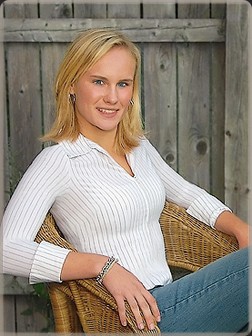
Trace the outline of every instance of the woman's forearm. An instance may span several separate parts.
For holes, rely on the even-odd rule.
[[[97,254],[89,253],[70,252],[67,256],[62,269],[61,274],[61,280],[63,281],[81,279],[93,278],[97,276],[108,259],[109,257]]]
[[[217,219],[215,224],[215,228],[220,231],[233,236],[237,239],[240,248],[242,248],[248,246],[249,242],[249,225],[234,214],[228,211],[225,211],[221,213]]]

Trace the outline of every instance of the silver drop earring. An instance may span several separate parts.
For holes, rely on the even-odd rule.
[[[134,103],[133,98],[132,100],[131,98],[130,103],[133,107]]]
[[[69,102],[70,102],[74,105],[76,101],[76,95],[75,94],[71,94],[70,92],[69,97]]]

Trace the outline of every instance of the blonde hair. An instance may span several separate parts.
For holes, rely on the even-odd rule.
[[[55,85],[56,107],[56,118],[50,131],[42,137],[42,141],[48,141],[59,142],[63,140],[75,141],[80,133],[78,122],[74,109],[74,105],[70,100],[70,89],[73,84],[105,54],[111,49],[116,46],[122,46],[128,49],[136,61],[136,68],[134,78],[132,99],[135,104],[129,105],[128,110],[124,115],[118,126],[115,142],[115,148],[117,152],[126,153],[138,145],[139,139],[142,135],[143,131],[140,110],[140,98],[139,94],[141,57],[140,53],[136,45],[125,36],[119,32],[111,29],[90,29],[79,35],[70,46],[66,53],[57,75]]]

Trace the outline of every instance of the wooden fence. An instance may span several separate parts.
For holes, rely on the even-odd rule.
[[[248,183],[248,17],[249,7],[248,3],[186,3],[127,2],[86,2],[62,1],[58,3],[38,1],[13,1],[9,0],[4,3],[4,34],[6,110],[5,139],[5,179],[6,203],[22,174],[36,154],[41,150],[42,145],[37,139],[52,123],[54,112],[54,103],[52,88],[56,71],[67,45],[80,30],[92,27],[114,27],[125,32],[141,47],[143,62],[142,79],[143,77],[142,107],[145,126],[151,140],[166,161],[184,177],[206,189],[228,204],[242,218],[247,219],[249,190]],[[40,317],[34,297],[28,294],[32,289],[24,279],[5,276],[5,330],[24,332],[42,330],[47,324],[47,319]]]

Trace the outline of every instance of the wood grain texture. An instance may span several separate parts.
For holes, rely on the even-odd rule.
[[[241,5],[234,4],[227,6],[227,29],[226,52],[226,98],[225,121],[225,198],[227,203],[237,214],[246,220],[248,211],[248,193],[250,192],[248,186],[248,128],[251,129],[248,124],[248,11],[249,5],[245,3]]]
[[[224,21],[221,19],[141,19],[134,19],[130,18],[126,19],[119,18],[101,19],[93,19],[89,18],[83,19],[70,19],[56,19],[39,20],[31,19],[22,20],[16,19],[5,19],[4,42],[70,42],[79,31],[96,27],[99,28],[106,27],[121,30],[129,36],[134,42],[223,42],[225,39]]]
[[[202,186],[227,203],[239,215],[246,220],[248,212],[248,196],[251,192],[248,188],[248,46],[247,34],[248,28],[248,7],[244,5],[224,5],[211,2],[203,4],[172,4],[143,1],[137,5],[130,1],[126,3],[115,1],[70,1],[41,3],[37,1],[30,3],[20,3],[7,0],[4,5],[5,26],[4,33],[4,43],[6,79],[6,118],[5,122],[6,158],[5,182],[7,191],[12,192],[18,180],[35,155],[41,150],[41,144],[37,139],[52,123],[54,112],[53,84],[55,75],[67,44],[72,41],[79,31],[94,27],[109,27],[121,30],[139,45],[142,53],[143,71],[142,107],[147,131],[151,140],[162,156],[172,167],[188,179]],[[40,331],[41,326],[20,314],[27,305],[32,306],[32,302],[25,301],[25,293],[29,294],[32,289],[23,278],[5,278],[6,304],[6,331]]]

